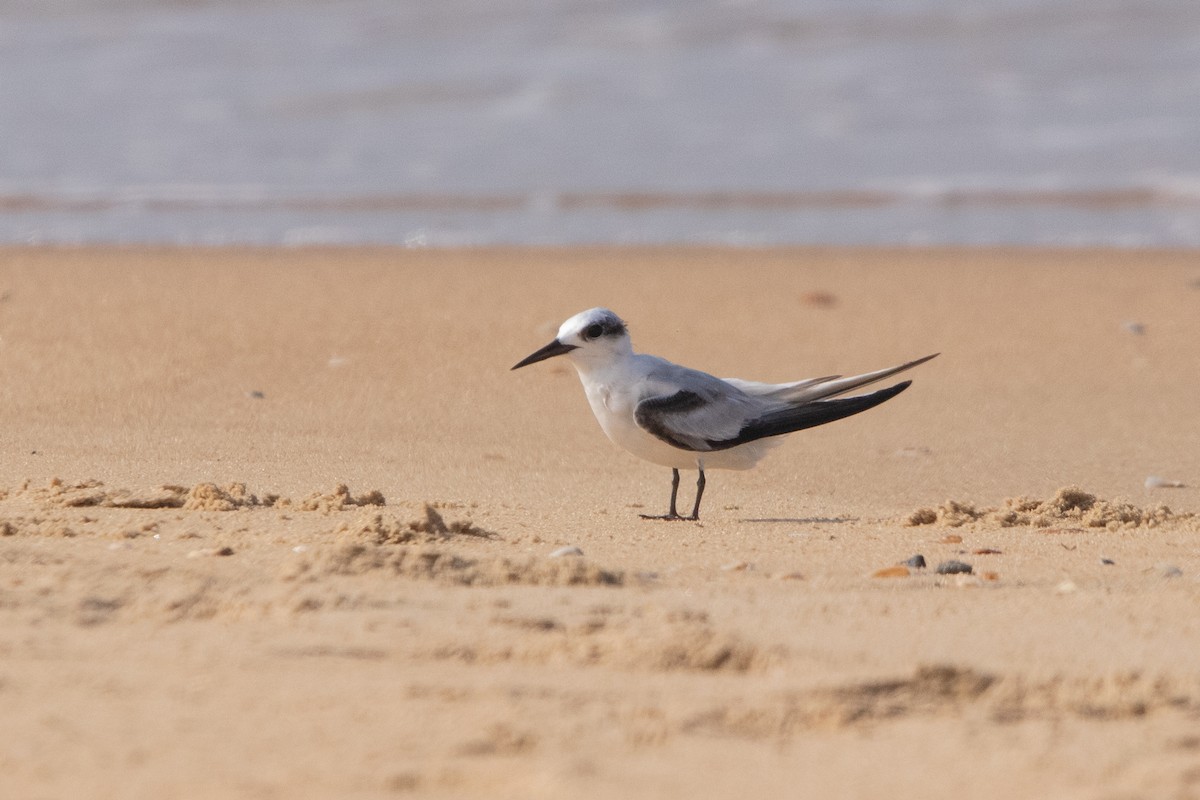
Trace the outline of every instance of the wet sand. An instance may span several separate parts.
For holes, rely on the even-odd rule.
[[[603,797],[722,796],[1189,797],[1200,794],[1200,545],[1200,371],[1200,255],[1174,252],[987,250],[237,250],[8,249],[0,251],[0,693],[6,729],[0,753],[7,791],[22,797]],[[872,370],[940,350],[904,394],[865,414],[793,436],[750,473],[710,472],[701,523],[654,523],[636,515],[665,511],[670,471],[637,461],[602,437],[568,363],[549,361],[512,374],[508,367],[551,339],[561,319],[592,305],[609,305],[629,321],[636,348],[721,375],[773,381]],[[951,559],[971,565],[971,574],[936,574]],[[1185,483],[1183,488],[1146,488],[1149,476]],[[920,553],[928,568],[888,569]]]

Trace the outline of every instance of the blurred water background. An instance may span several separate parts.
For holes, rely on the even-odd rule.
[[[842,244],[1026,244],[1192,247],[1200,245],[1200,3],[1195,0],[678,0],[426,0],[190,0],[0,0],[0,242],[225,244],[395,243],[415,246],[612,243]]]

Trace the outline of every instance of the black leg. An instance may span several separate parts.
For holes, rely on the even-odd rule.
[[[679,516],[677,509],[677,497],[680,480],[679,469],[672,469],[672,488],[669,513],[662,515],[649,515],[645,514],[639,515],[644,519],[667,520],[680,520],[699,521],[699,510],[706,483],[706,479],[703,469],[699,470],[696,495],[692,513],[687,517]]]
[[[680,479],[680,475],[678,469],[672,468],[672,486],[669,509],[668,515],[673,518],[678,516],[677,509],[677,496]]]
[[[664,515],[654,515],[640,514],[643,519],[672,520],[685,519],[677,513],[677,496],[680,478],[678,469],[672,468],[672,487],[669,512]]]
[[[706,482],[704,471],[701,467],[699,470],[699,475],[697,483],[697,490],[693,510],[689,520],[698,520],[699,509]]]

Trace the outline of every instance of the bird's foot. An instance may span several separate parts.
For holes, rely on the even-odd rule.
[[[676,521],[698,521],[698,515],[688,516],[683,516],[673,512],[668,514],[658,515],[639,514],[642,519],[651,520]]]

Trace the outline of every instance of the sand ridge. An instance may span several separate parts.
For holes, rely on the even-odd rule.
[[[904,519],[904,524],[912,526],[934,524],[955,527],[976,523],[1002,527],[1022,526],[1040,528],[1073,524],[1085,528],[1102,528],[1112,531],[1188,523],[1197,517],[1191,512],[1174,513],[1166,504],[1145,508],[1126,501],[1109,501],[1075,487],[1063,487],[1046,501],[1025,497],[1006,498],[1000,507],[980,507],[972,502],[949,500],[934,508],[924,506],[914,511]]]

